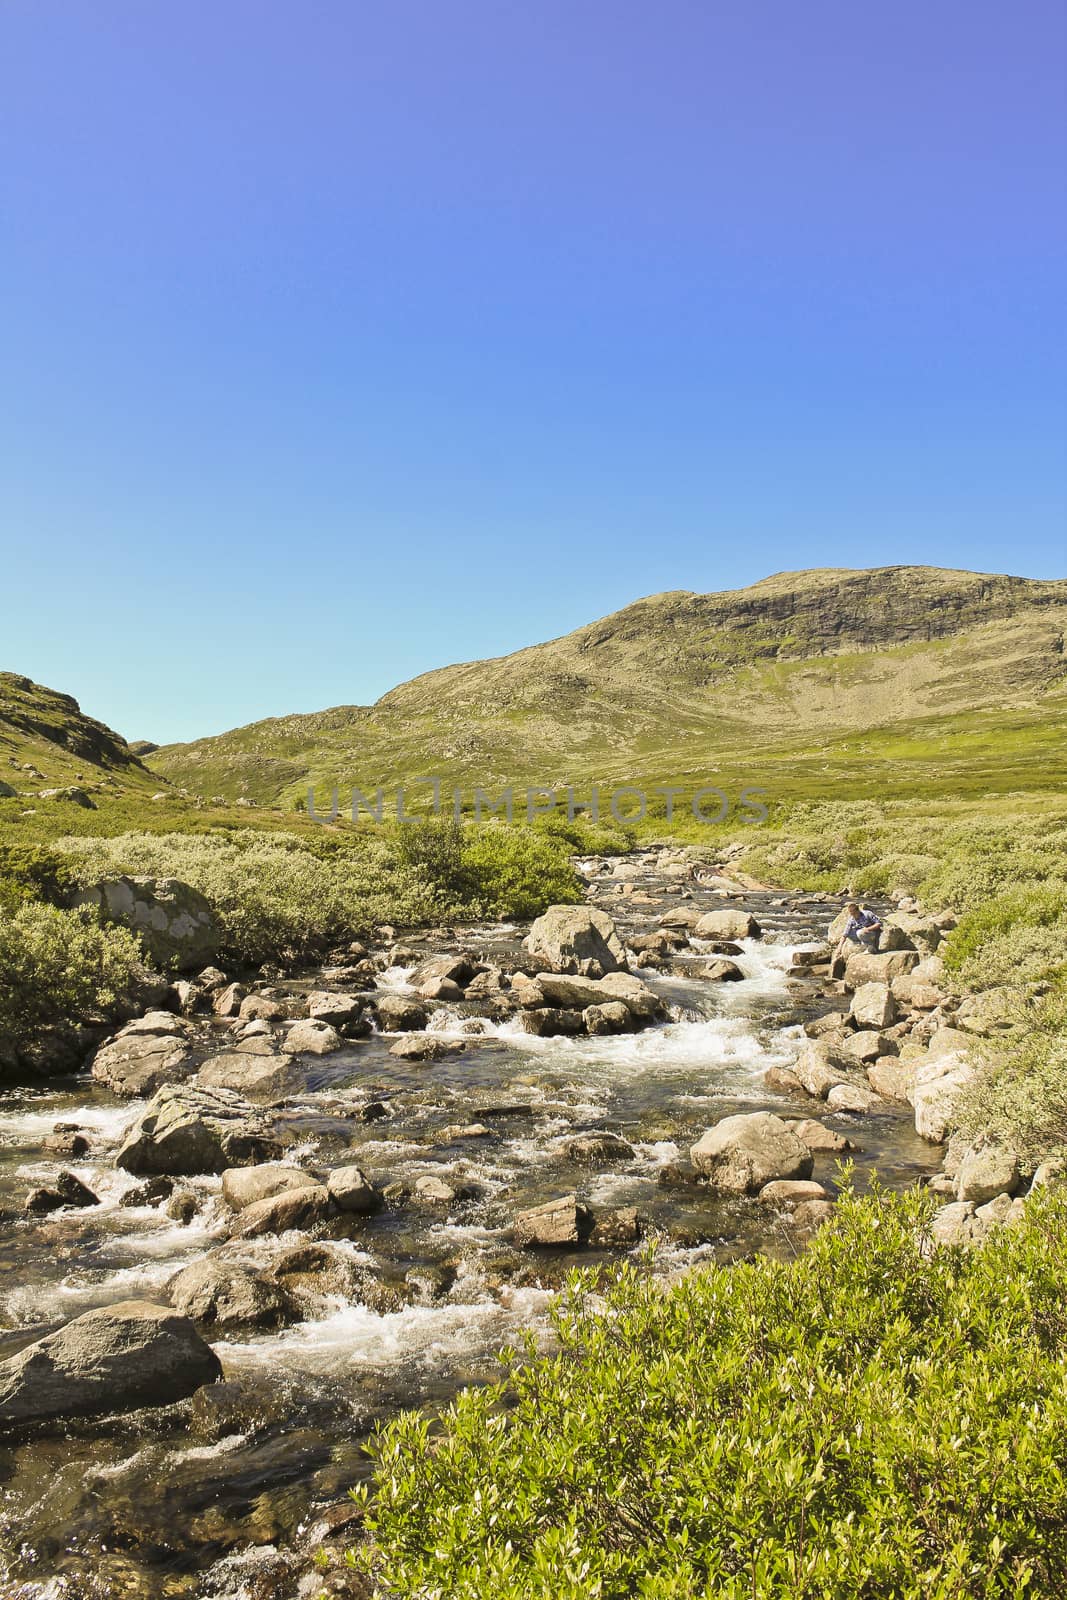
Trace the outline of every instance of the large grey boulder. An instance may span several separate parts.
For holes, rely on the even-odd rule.
[[[294,1023],[281,1042],[281,1050],[290,1054],[329,1054],[341,1048],[342,1041],[335,1028],[327,1022],[308,1018]]]
[[[734,941],[758,937],[761,931],[759,924],[751,914],[741,910],[724,908],[707,913],[699,918],[694,929],[695,935],[702,939]]]
[[[374,998],[380,1030],[384,1032],[404,1032],[426,1028],[428,1017],[427,1008],[422,1002],[407,994],[384,992]]]
[[[120,1412],[172,1403],[221,1378],[220,1361],[189,1319],[173,1310],[135,1299],[84,1313],[55,1332],[46,1335],[0,1365],[0,1422],[22,1422]]]
[[[813,1153],[788,1122],[770,1113],[761,1112],[728,1117],[706,1132],[690,1150],[693,1166],[708,1177],[711,1187],[721,1192],[737,1194],[757,1192],[766,1184],[777,1179],[809,1179],[813,1168]]]
[[[601,979],[541,972],[534,980],[517,973],[512,985],[523,1007],[543,1008],[582,1009],[592,1006],[622,1003],[635,1019],[648,1020],[662,1013],[664,1008],[661,999],[639,979],[630,973],[610,972]]]
[[[880,954],[861,952],[849,955],[846,962],[844,978],[847,989],[855,990],[869,983],[892,984],[893,980],[909,973],[920,963],[917,952],[905,950]]]
[[[891,1026],[897,1015],[896,1004],[888,984],[883,982],[869,982],[858,987],[854,992],[851,1003],[851,1016],[860,1029],[878,1030]]]
[[[550,907],[533,924],[525,942],[528,952],[546,961],[555,972],[576,974],[584,977],[599,978],[608,973],[627,970],[627,962],[624,947],[613,919],[603,911],[583,906],[558,905]]]
[[[130,1023],[100,1047],[93,1060],[91,1071],[93,1077],[115,1093],[124,1096],[151,1096],[165,1084],[183,1081],[197,1070],[197,1058],[191,1046],[192,1030],[182,1019],[169,1012],[151,1011],[142,1018]]]
[[[167,1292],[175,1309],[204,1327],[220,1330],[237,1328],[274,1327],[287,1320],[290,1312],[289,1302],[278,1286],[266,1280],[246,1265],[216,1253],[190,1264],[170,1281]]]
[[[356,1215],[369,1215],[383,1208],[384,1201],[381,1193],[357,1165],[348,1165],[330,1171],[327,1180],[327,1189],[334,1202],[341,1211]]]
[[[306,1187],[284,1191],[253,1203],[240,1211],[239,1232],[242,1237],[250,1238],[293,1231],[306,1232],[319,1227],[335,1214],[333,1199],[324,1185],[314,1184]]]
[[[273,1160],[282,1152],[261,1113],[234,1092],[189,1084],[163,1087],[154,1096],[116,1154],[116,1165],[138,1175],[220,1173],[231,1167]]]
[[[219,948],[220,934],[210,902],[197,890],[177,879],[140,876],[124,876],[102,880],[75,895],[74,904],[94,905],[106,920],[121,923],[137,934],[151,959],[162,966],[191,971],[198,969],[213,959]]]
[[[843,1049],[824,1038],[810,1041],[801,1051],[790,1070],[807,1093],[823,1100],[835,1086],[858,1082],[859,1062]]]
[[[956,1181],[956,1196],[959,1201],[971,1201],[980,1206],[1002,1194],[1013,1195],[1021,1182],[1017,1153],[1009,1147],[990,1141],[968,1148],[961,1161]]]

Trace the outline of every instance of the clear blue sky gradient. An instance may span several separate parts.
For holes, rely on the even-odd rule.
[[[271,714],[369,700],[413,673],[555,636],[650,592],[734,588],[780,569],[917,562],[1054,577],[1067,571],[1066,12],[1061,0],[902,0],[870,7],[846,0],[470,0],[1,0],[0,179],[2,190],[0,418],[1,664],[68,691],[130,737],[190,738]]]

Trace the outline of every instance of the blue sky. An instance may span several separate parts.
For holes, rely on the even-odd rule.
[[[0,538],[3,548],[0,664],[66,690],[130,737],[190,738],[271,714],[370,700],[415,672],[553,637],[650,592],[731,588],[783,569],[915,562],[1056,577],[1067,571],[1067,337],[1064,333],[1067,13],[1059,0],[901,0],[876,7],[835,0],[388,0],[4,0],[0,8]]]

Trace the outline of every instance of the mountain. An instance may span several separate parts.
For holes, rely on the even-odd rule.
[[[87,789],[159,788],[159,777],[149,772],[121,736],[102,723],[83,714],[75,698],[35,683],[25,676],[0,671],[0,783],[19,793],[34,797],[43,789],[75,786]]]
[[[309,786],[371,789],[427,773],[467,787],[513,781],[558,785],[715,772],[724,762],[739,773],[746,762],[851,758],[888,761],[894,745],[918,741],[932,761],[949,746],[955,759],[1000,745],[1013,762],[1059,755],[1067,697],[1067,580],[1048,581],[920,567],[784,572],[744,589],[706,595],[680,591],[648,597],[559,639],[502,657],[440,668],[397,686],[370,707],[352,706],[269,719],[213,738],[161,748],[150,755],[151,768],[199,795],[291,805]]]

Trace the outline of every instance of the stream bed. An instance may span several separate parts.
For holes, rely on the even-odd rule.
[[[376,1183],[408,1186],[431,1174],[472,1195],[441,1206],[401,1197],[330,1248],[346,1265],[345,1285],[311,1288],[304,1320],[280,1329],[213,1341],[226,1381],[167,1408],[37,1427],[0,1440],[0,1594],[13,1600],[216,1597],[220,1600],[312,1600],[324,1587],[309,1558],[324,1536],[344,1541],[348,1488],[371,1470],[364,1446],[378,1424],[408,1406],[440,1407],[463,1386],[493,1378],[496,1352],[528,1327],[545,1334],[547,1304],[571,1265],[616,1260],[644,1244],[567,1253],[516,1249],[506,1231],[518,1211],[575,1191],[596,1215],[636,1206],[645,1236],[658,1240],[656,1270],[671,1273],[760,1250],[783,1254],[796,1248],[787,1218],[751,1200],[727,1202],[674,1176],[694,1140],[725,1114],[766,1109],[794,1118],[816,1117],[851,1140],[861,1185],[875,1167],[886,1183],[900,1187],[938,1169],[941,1152],[917,1139],[906,1106],[858,1116],[769,1091],[762,1079],[768,1065],[789,1065],[804,1042],[802,1022],[826,1007],[817,978],[790,973],[793,951],[822,941],[836,903],[753,892],[744,898],[764,934],[741,945],[742,982],[708,982],[699,951],[637,974],[666,1001],[669,1019],[639,1032],[588,1038],[536,1037],[467,1005],[437,1008],[430,1030],[464,1043],[461,1052],[421,1064],[390,1055],[391,1036],[376,1034],[323,1058],[301,1058],[306,1086],[273,1112],[287,1144],[285,1159],[322,1171],[357,1162]],[[0,1093],[0,1358],[82,1311],[131,1298],[165,1301],[168,1280],[228,1236],[218,1177],[182,1180],[194,1198],[180,1217],[157,1205],[125,1203],[140,1181],[114,1165],[114,1153],[145,1105],[116,1098],[86,1075]],[[729,904],[709,888],[666,875],[645,856],[619,881],[610,864],[593,867],[596,903],[611,912],[625,938],[657,928],[659,915],[682,904],[701,911]],[[489,926],[404,938],[423,952],[460,948],[488,962],[518,956],[524,927]],[[61,1168],[74,1172],[99,1197],[100,1205],[33,1219],[22,1211],[27,1189],[54,1181]],[[609,1130],[630,1142],[634,1158],[574,1161],[564,1148],[578,1133]],[[89,1139],[88,1153],[71,1161],[43,1148],[58,1123],[76,1124]],[[301,1236],[242,1241],[247,1263],[258,1267]],[[378,975],[378,985],[403,991],[409,969],[399,963]],[[836,1158],[817,1155],[815,1177],[832,1186]],[[322,974],[304,973],[288,987],[322,988]]]

